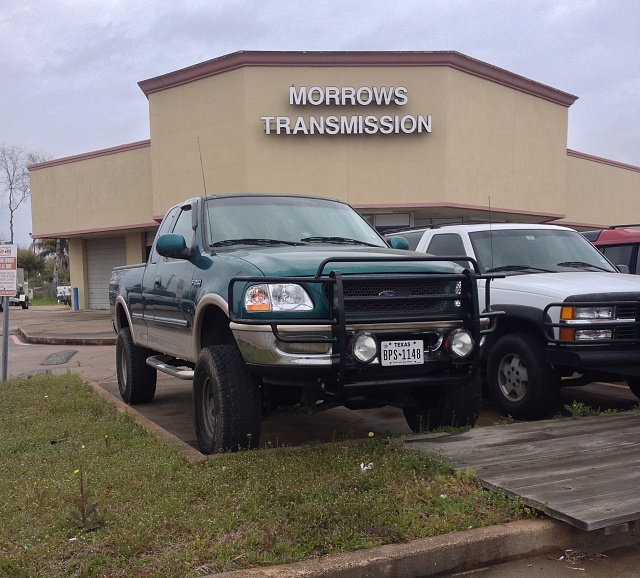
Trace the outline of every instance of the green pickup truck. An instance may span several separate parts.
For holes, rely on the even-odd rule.
[[[482,337],[495,323],[487,298],[481,315],[477,289],[477,266],[471,258],[466,269],[441,258],[408,253],[405,239],[398,237],[386,242],[351,206],[331,199],[289,195],[229,194],[193,198],[171,208],[162,221],[146,264],[114,268],[110,281],[109,294],[114,327],[117,334],[116,359],[119,390],[125,403],[149,403],[155,395],[157,370],[192,382],[195,426],[199,449],[206,454],[258,447],[262,414],[291,406],[312,412],[339,406],[355,409],[395,406],[401,408],[413,431],[475,424],[479,410],[480,392],[476,371]]]

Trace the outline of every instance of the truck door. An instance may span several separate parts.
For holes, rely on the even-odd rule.
[[[193,263],[185,259],[166,258],[158,255],[153,247],[150,264],[145,272],[144,281],[145,314],[148,327],[148,348],[159,350],[183,359],[188,359],[191,355],[191,330],[195,309],[195,292],[191,282],[193,277],[195,267]],[[194,228],[192,205],[182,205],[172,217],[167,230],[159,231],[158,235],[168,232],[182,235],[188,247],[194,242]]]

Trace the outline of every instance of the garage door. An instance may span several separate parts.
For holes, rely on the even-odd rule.
[[[113,267],[126,264],[125,237],[110,237],[87,240],[86,249],[88,281],[88,304],[90,309],[109,309],[108,291],[109,281]]]

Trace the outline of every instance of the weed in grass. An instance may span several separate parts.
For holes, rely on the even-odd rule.
[[[512,416],[508,415],[502,419],[495,422],[495,425],[501,425],[503,426],[512,424],[514,420]]]
[[[78,476],[78,484],[79,494],[76,501],[76,508],[70,515],[67,520],[71,528],[79,528],[86,531],[92,531],[96,530],[104,525],[105,519],[104,513],[98,509],[97,503],[91,501],[91,496],[86,487],[84,475],[83,461],[81,452],[85,449],[84,444],[78,451],[78,469],[74,470],[74,475]]]
[[[615,413],[618,411],[613,409],[604,410],[592,408],[584,403],[573,400],[572,404],[565,404],[564,408],[574,420],[578,418]]]

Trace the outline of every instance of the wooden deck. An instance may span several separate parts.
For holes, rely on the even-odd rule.
[[[576,419],[569,418],[476,428],[467,432],[447,434],[435,434],[406,438],[407,448],[438,452],[448,458],[457,470],[473,469],[484,487],[488,489],[500,489],[513,496],[520,496],[524,504],[536,508],[549,516],[569,523],[583,530],[606,529],[611,532],[625,529],[624,524],[640,519],[640,410]]]

